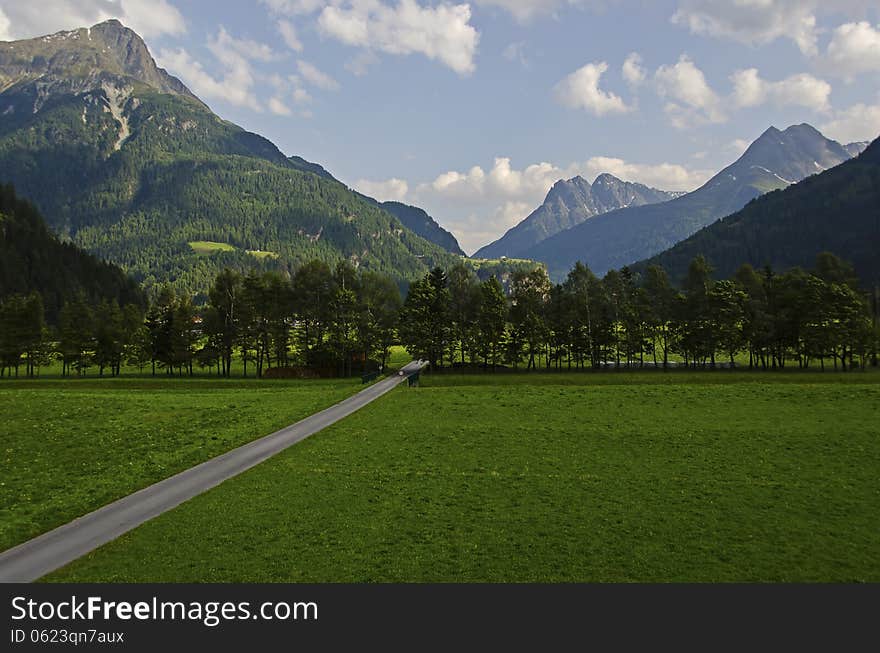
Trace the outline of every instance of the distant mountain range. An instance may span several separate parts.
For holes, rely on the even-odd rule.
[[[388,273],[402,281],[420,276],[433,265],[448,266],[458,258],[417,234],[389,211],[346,188],[318,164],[282,154],[270,141],[217,117],[184,84],[157,67],[141,37],[113,19],[92,27],[29,40],[3,43],[0,57],[0,181],[13,183],[19,194],[35,202],[53,230],[89,251],[122,265],[147,286],[171,279],[182,291],[204,292],[215,273],[224,267],[289,269],[308,259],[347,260],[356,266]]]
[[[632,266],[633,271],[642,271],[649,265],[655,264],[665,268],[674,282],[680,283],[687,273],[690,262],[698,255],[705,256],[719,278],[731,277],[742,263],[751,263],[757,270],[767,265],[778,271],[797,266],[807,269],[812,267],[819,252],[828,251],[851,263],[865,286],[871,287],[880,284],[880,156],[880,140],[876,140],[858,157],[782,190],[769,193],[751,202],[740,211],[715,222],[661,254]]]
[[[506,232],[501,238],[482,248],[474,254],[475,258],[523,257],[534,246],[553,235],[576,226],[594,217],[616,209],[662,202],[675,198],[678,194],[654,189],[637,183],[625,182],[608,173],[597,176],[592,185],[580,175],[568,180],[559,180],[551,188],[542,204],[521,222]]]
[[[846,161],[863,148],[863,144],[852,144],[846,147],[825,137],[810,125],[800,124],[781,131],[773,127],[764,132],[737,161],[723,170],[698,189],[666,202],[623,208],[599,215],[548,238],[523,252],[521,256],[544,262],[554,278],[562,278],[577,260],[583,261],[598,274],[633,263],[661,252],[718,219],[740,209],[751,200],[769,191],[777,190]]]

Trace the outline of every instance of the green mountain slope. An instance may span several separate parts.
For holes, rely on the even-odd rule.
[[[221,267],[292,267],[308,259],[341,260],[406,279],[416,278],[434,264],[449,264],[451,255],[408,230],[394,216],[359,197],[320,168],[295,156],[289,160],[269,141],[218,118],[181,83],[157,67],[140,38],[115,20],[88,29],[4,44],[0,51],[0,180],[13,183],[20,194],[31,199],[46,217],[50,227],[79,245],[122,266],[148,285],[168,279],[189,293],[203,291]],[[189,244],[204,241],[225,246],[210,254]]]
[[[381,208],[398,218],[404,226],[423,238],[440,246],[447,251],[460,256],[466,256],[454,235],[440,226],[433,217],[421,208],[394,201],[387,201],[380,203]]]
[[[837,142],[827,139],[809,125],[803,124],[790,127],[784,131],[771,127],[755,141],[737,161],[720,172],[697,190],[667,202],[617,210],[592,218],[581,224],[549,238],[526,251],[522,256],[545,262],[552,276],[560,278],[580,259],[598,273],[628,265],[663,251],[709,224],[742,208],[747,202],[769,191],[780,189],[850,159],[850,153]]]
[[[656,264],[665,268],[675,281],[685,278],[691,259],[702,253],[714,268],[717,276],[724,278],[731,276],[742,263],[748,262],[757,268],[767,265],[778,271],[795,266],[811,268],[819,252],[829,251],[852,263],[857,274],[866,285],[880,284],[880,144],[880,140],[873,142],[859,157],[780,191],[769,193],[753,201],[740,211],[716,222],[657,256],[632,267],[642,271],[647,265]]]
[[[18,198],[11,186],[0,186],[0,299],[13,294],[27,294],[36,290],[42,295],[47,318],[51,322],[55,322],[63,304],[81,292],[93,303],[105,299],[118,301],[122,305],[128,303],[143,303],[143,295],[137,283],[128,277],[116,266],[102,261],[69,243],[62,243],[51,233],[35,208],[29,203]]]

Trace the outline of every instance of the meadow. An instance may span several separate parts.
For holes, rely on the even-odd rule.
[[[560,582],[583,581],[880,581],[880,374],[749,373],[709,372],[526,375],[422,375],[420,388],[404,387],[250,471],[186,503],[47,577],[52,581]]]
[[[0,471],[0,551],[71,520],[112,501],[251,440],[270,433],[337,402],[361,388],[360,380],[306,381],[274,381],[170,378],[157,377],[0,381]]]

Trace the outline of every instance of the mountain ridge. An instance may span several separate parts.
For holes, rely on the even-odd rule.
[[[481,248],[474,254],[475,258],[519,257],[530,248],[551,236],[612,210],[626,206],[648,204],[673,199],[675,195],[637,183],[624,181],[608,173],[602,173],[595,178],[592,184],[579,175],[566,180],[558,180],[550,189],[541,205],[497,240]]]
[[[866,287],[880,283],[880,259],[875,255],[880,248],[880,138],[868,146],[859,156],[783,189],[769,193],[755,199],[738,212],[722,218],[654,257],[632,265],[633,272],[643,272],[650,264],[665,268],[674,282],[684,279],[691,259],[702,254],[714,269],[715,275],[721,278],[731,277],[744,262],[758,269],[769,266],[778,273],[797,265],[808,270],[819,253],[829,251],[851,263]]]
[[[787,187],[792,183],[837,165],[851,158],[848,151],[840,144],[825,137],[810,125],[803,123],[782,131],[772,126],[763,132],[737,160],[719,172],[698,189],[663,203],[619,209],[595,217],[581,224],[552,236],[526,251],[523,256],[544,262],[554,278],[560,279],[576,261],[581,260],[598,274],[636,262],[663,251],[721,217],[736,212],[753,199],[767,192]]]

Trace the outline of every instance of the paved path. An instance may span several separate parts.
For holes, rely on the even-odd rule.
[[[251,468],[298,442],[349,415],[388,392],[423,365],[414,361],[403,368],[404,374],[387,378],[332,406],[279,431],[244,445],[134,493],[51,531],[19,545],[0,554],[0,582],[31,582],[65,565],[151,519]]]

